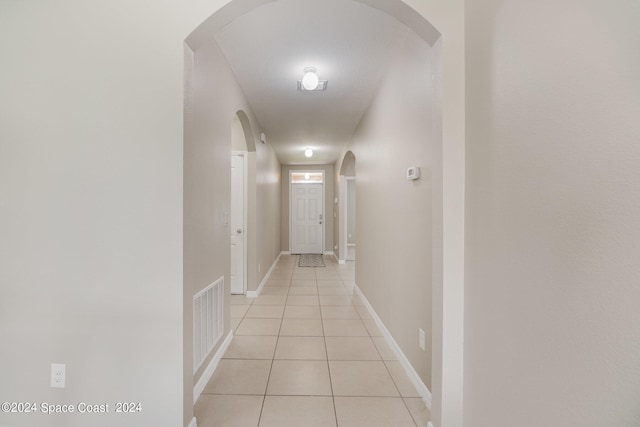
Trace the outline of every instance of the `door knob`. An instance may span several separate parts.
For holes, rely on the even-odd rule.
[[[238,228],[237,230],[237,234],[242,234],[242,230],[243,232],[242,228]]]
[[[322,223],[322,221],[319,221],[320,226]]]

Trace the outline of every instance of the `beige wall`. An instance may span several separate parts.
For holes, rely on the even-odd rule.
[[[432,266],[432,212],[434,208],[432,171],[434,163],[441,161],[433,157],[433,145],[439,141],[432,121],[424,118],[431,118],[434,110],[435,90],[431,74],[433,56],[431,47],[409,30],[404,40],[397,46],[396,55],[369,109],[363,117],[347,149],[355,153],[357,199],[356,220],[358,231],[356,282],[426,385],[431,388]],[[406,169],[411,166],[421,167],[422,177],[417,181],[406,181]],[[418,345],[418,328],[426,331],[427,347],[423,352]],[[408,80],[407,76],[424,76]]]
[[[325,200],[324,198],[325,225],[324,252],[334,252],[334,239],[333,241],[334,232],[333,228],[335,207],[334,200],[334,165],[282,165],[282,170],[281,189],[282,193],[281,210],[281,243],[282,251],[290,251],[289,247],[290,243],[289,238],[289,220],[290,210],[289,202],[290,181],[289,172],[293,170],[324,171],[324,181]]]
[[[467,250],[465,308],[465,427],[506,426],[640,426],[640,333],[639,286],[640,198],[640,79],[640,6],[634,1],[603,2],[590,0],[538,1],[493,0],[467,3],[468,171]]]
[[[185,122],[184,203],[185,244],[184,249],[184,370],[185,380],[184,395],[186,408],[191,407],[193,386],[200,378],[210,359],[206,360],[193,377],[193,382],[189,384],[188,375],[192,370],[192,299],[195,294],[221,276],[225,277],[226,295],[229,296],[230,278],[230,228],[224,221],[228,215],[230,203],[230,177],[233,118],[238,110],[244,111],[253,127],[250,132],[241,132],[250,138],[255,138],[261,131],[220,49],[215,42],[200,48],[194,55],[194,70],[192,100]],[[248,179],[255,180],[256,203],[250,202],[250,209],[256,214],[248,230],[251,256],[248,261],[249,275],[248,290],[255,290],[265,271],[256,275],[258,262],[270,268],[277,255],[274,249],[279,246],[279,228],[279,164],[271,148],[258,142],[255,154],[248,160],[255,161],[255,173],[249,173]],[[228,297],[224,306],[225,317],[225,337],[230,329],[230,306]],[[185,423],[191,419],[192,414],[185,410]]]
[[[28,2],[5,0],[0,2],[0,125],[0,326],[2,371],[0,383],[1,401],[66,403],[134,401],[142,403],[142,412],[129,417],[111,413],[89,415],[0,414],[0,424],[16,426],[176,426],[182,424],[182,170],[184,37],[224,1],[168,2],[161,6],[147,1],[114,0],[107,3],[65,0]],[[66,363],[66,389],[49,388],[50,363]]]
[[[273,150],[267,144],[263,144],[258,140],[256,146],[258,158],[256,162],[257,167],[256,182],[257,193],[256,197],[257,203],[256,215],[257,245],[257,258],[255,263],[250,266],[256,274],[256,280],[249,289],[254,291],[263,279],[281,251],[281,165]],[[260,272],[256,272],[260,264]],[[256,133],[258,138],[260,134]]]

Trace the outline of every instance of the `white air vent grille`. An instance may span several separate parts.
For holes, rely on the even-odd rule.
[[[224,281],[224,276],[212,283],[193,297],[193,361],[194,373],[198,370],[209,354],[219,341],[223,333]]]

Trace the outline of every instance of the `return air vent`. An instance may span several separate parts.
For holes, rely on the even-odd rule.
[[[223,333],[224,281],[224,277],[222,277],[202,290],[193,297],[193,373],[197,371],[221,338]]]

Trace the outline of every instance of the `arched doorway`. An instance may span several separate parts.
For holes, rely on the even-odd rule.
[[[349,150],[344,156],[339,174],[339,215],[340,219],[339,224],[339,263],[343,264],[348,261],[355,261],[357,233],[356,230],[356,162],[355,155]]]
[[[255,209],[251,209],[255,199],[255,188],[255,183],[248,179],[249,176],[255,176],[255,144],[247,115],[244,111],[240,110],[232,117],[231,128],[231,170],[230,233],[230,249],[231,293],[243,295],[247,294],[247,284],[250,280],[249,276],[248,261],[249,253],[253,254],[249,244],[250,240],[255,241],[253,234],[254,227],[248,227],[251,211],[255,220]]]
[[[462,354],[464,237],[464,56],[462,30],[462,14],[450,7],[445,7],[435,2],[429,2],[415,6],[419,13],[401,0],[395,0],[384,3],[374,0],[352,0],[371,6],[392,16],[410,28],[431,46],[437,46],[441,68],[436,69],[436,79],[441,86],[439,92],[440,100],[446,99],[433,115],[441,133],[437,153],[440,163],[434,170],[434,184],[441,187],[436,196],[440,196],[439,203],[434,204],[440,208],[439,219],[447,218],[447,223],[441,226],[442,234],[435,239],[434,246],[435,259],[440,269],[434,274],[433,383],[434,402],[433,415],[436,426],[455,426],[461,424],[462,404]],[[213,34],[231,20],[270,1],[235,0],[230,2],[209,18],[187,38],[187,45],[195,51],[213,39]],[[439,29],[450,31],[451,35],[444,49],[440,31],[424,18],[432,15]],[[441,73],[453,73],[444,81]],[[445,125],[442,119],[444,115],[447,119]],[[442,55],[443,48],[448,54]]]

